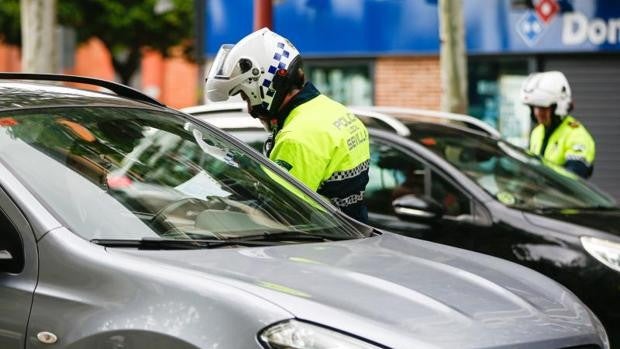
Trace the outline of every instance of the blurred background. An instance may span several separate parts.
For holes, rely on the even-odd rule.
[[[267,26],[291,40],[303,55],[308,76],[322,92],[345,104],[395,106],[455,111],[472,115],[497,128],[506,139],[526,147],[531,124],[529,109],[517,102],[522,80],[531,72],[559,69],[566,75],[573,89],[574,115],[588,127],[597,142],[597,159],[592,182],[619,200],[620,161],[620,121],[615,98],[620,85],[620,0],[246,0],[0,0],[0,71],[56,72],[89,76],[126,83],[175,108],[204,103],[203,86],[205,72],[221,43],[234,43],[257,28]],[[43,68],[32,63],[35,58],[43,59]],[[37,37],[36,28],[48,37]],[[46,44],[52,47],[42,52]]]

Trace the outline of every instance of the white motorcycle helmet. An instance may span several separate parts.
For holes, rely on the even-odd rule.
[[[242,93],[249,102],[252,116],[256,117],[265,115],[275,117],[285,96],[294,86],[301,87],[303,83],[303,73],[299,73],[302,67],[301,57],[297,49],[285,38],[267,29],[263,28],[245,37],[234,45],[227,44],[221,46],[213,62],[206,81],[207,99],[213,102],[226,101],[230,96]]]
[[[531,74],[523,83],[521,91],[521,102],[532,107],[548,107],[555,105],[554,114],[562,117],[568,114],[572,108],[572,102],[570,85],[564,74],[558,71],[548,71],[550,72],[535,73]]]

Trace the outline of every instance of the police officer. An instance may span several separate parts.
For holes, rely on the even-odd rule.
[[[530,107],[533,119],[537,121],[537,125],[532,131],[530,137],[530,151],[541,156],[552,163],[562,166],[568,170],[584,178],[589,178],[592,174],[595,155],[595,143],[591,135],[584,126],[569,114],[573,107],[570,86],[564,74],[558,71],[545,72],[532,74],[524,81],[521,92],[521,101]]]
[[[301,56],[297,49],[285,38],[265,28],[247,36],[234,45],[222,45],[209,72],[206,84],[207,96],[210,101],[223,101],[238,93],[247,102],[249,112],[253,117],[258,118],[272,135],[266,146],[265,153],[274,161],[313,190],[328,198],[346,214],[363,222],[367,222],[367,210],[363,200],[364,189],[368,181],[369,155],[368,132],[360,120],[342,105],[321,94],[310,82],[305,82]]]

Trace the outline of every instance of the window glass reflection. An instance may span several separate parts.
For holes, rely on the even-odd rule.
[[[308,197],[274,172],[268,170],[243,150],[205,128],[161,112],[119,108],[69,108],[50,111],[23,112],[0,116],[14,122],[3,122],[0,128],[0,160],[8,167],[62,220],[75,232],[88,239],[137,239],[147,237],[159,237],[181,239],[226,239],[278,231],[316,231],[343,236],[359,235],[312,198]]]

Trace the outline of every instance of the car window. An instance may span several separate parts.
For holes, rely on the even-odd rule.
[[[19,233],[14,225],[2,210],[0,210],[0,253],[7,254],[1,251],[6,251],[12,256],[12,260],[4,260],[0,259],[0,272],[18,273],[22,271],[24,266],[24,257],[23,244]],[[4,255],[5,259],[8,255]]]
[[[258,130],[254,129],[237,129],[230,131],[230,135],[231,134],[245,143],[249,145],[256,150],[261,153],[263,152],[263,148],[265,141],[268,137],[268,133],[262,129]]]
[[[388,144],[375,141],[371,141],[371,155],[369,175],[369,182],[366,188],[365,197],[370,213],[393,214],[392,201],[404,195],[428,196],[443,205],[448,216],[456,216],[470,213],[470,199],[436,171],[421,161]]]
[[[467,215],[471,213],[471,203],[469,198],[453,184],[435,172],[432,172],[431,187],[431,197],[443,206],[445,210],[445,215],[450,216],[454,216]]]
[[[444,127],[427,127],[421,130],[420,125],[411,125],[412,133],[411,138],[441,156],[463,173],[472,179],[497,200],[508,206],[534,210],[541,209],[586,208],[615,207],[614,201],[574,175],[563,169],[508,143],[461,130]]]
[[[303,193],[277,174],[267,169],[244,150],[206,128],[171,114],[158,111],[123,108],[97,108],[93,107],[22,111],[0,116],[5,121],[0,128],[0,160],[62,221],[76,233],[87,239],[130,239],[153,238],[193,239],[234,238],[274,231],[315,231],[343,237],[356,237],[362,234],[332,213],[328,207]]]

